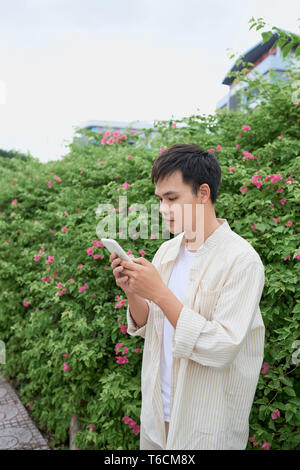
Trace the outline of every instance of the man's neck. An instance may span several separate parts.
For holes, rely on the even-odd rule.
[[[204,223],[204,239],[203,243],[201,240],[195,247],[196,237],[196,236],[192,239],[187,239],[186,237],[186,247],[189,252],[196,252],[214,232],[214,231],[218,229],[222,223],[217,220],[217,218],[214,218],[214,219],[210,224]],[[191,249],[188,249],[190,245]]]

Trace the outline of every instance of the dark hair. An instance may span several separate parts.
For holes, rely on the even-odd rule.
[[[168,176],[178,170],[181,170],[183,182],[190,185],[193,193],[196,197],[199,186],[205,183],[209,185],[210,189],[210,198],[213,205],[217,198],[218,190],[221,180],[221,170],[220,165],[214,153],[204,150],[195,144],[191,144],[177,143],[165,149],[155,161],[152,168],[151,175],[152,183],[156,182],[168,175]]]

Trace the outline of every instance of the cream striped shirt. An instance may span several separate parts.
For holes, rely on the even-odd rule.
[[[155,303],[146,299],[150,309],[147,322],[141,329],[137,327],[127,307],[127,334],[134,336],[138,335],[144,338],[144,346],[141,377],[142,395],[140,438],[140,449],[205,450],[237,450],[246,448],[249,435],[249,417],[263,360],[265,329],[259,306],[264,284],[264,267],[260,257],[250,243],[232,230],[226,219],[217,218],[221,225],[208,238],[196,254],[191,267],[188,287],[183,300],[183,304],[172,340],[172,373],[169,432],[166,440],[159,370],[163,336],[164,313]],[[167,286],[180,247],[185,241],[186,234],[182,233],[162,243],[152,261]]]

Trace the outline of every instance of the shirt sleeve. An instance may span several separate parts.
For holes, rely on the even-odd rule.
[[[136,324],[130,313],[129,305],[128,305],[126,314],[127,316],[127,333],[132,336],[140,336],[144,338],[145,340],[146,328],[147,324],[148,320],[147,320],[146,324],[139,328]],[[152,262],[152,263],[159,271],[159,258],[160,260],[163,245],[161,245],[158,249],[154,255]],[[144,299],[147,303],[149,307],[149,311],[148,318],[149,318],[152,301],[148,300],[149,299]]]
[[[198,312],[184,305],[178,319],[172,344],[172,352],[174,357],[190,359],[202,365],[220,368],[230,365],[240,350],[247,335],[250,330],[258,308],[264,286],[265,278],[263,265],[256,262],[252,262],[245,267],[232,274],[223,287],[211,317],[213,320],[207,320]]]
[[[132,336],[140,336],[145,339],[146,329],[147,323],[141,327],[138,327],[130,313],[129,305],[128,305],[126,314],[127,316],[127,325],[128,325],[127,329],[127,333]],[[150,314],[151,303],[148,299],[144,299],[147,303],[149,307],[149,312]]]

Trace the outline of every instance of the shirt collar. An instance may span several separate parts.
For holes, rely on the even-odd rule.
[[[221,218],[217,218],[217,221],[222,224],[208,237],[204,243],[199,249],[199,250],[195,252],[195,257],[201,256],[218,243],[223,238],[225,233],[231,229],[228,223],[227,219]],[[173,243],[171,243],[160,264],[164,264],[170,261],[175,260],[177,256],[181,246],[186,242],[185,232],[183,231],[178,235],[174,238],[172,240]]]

